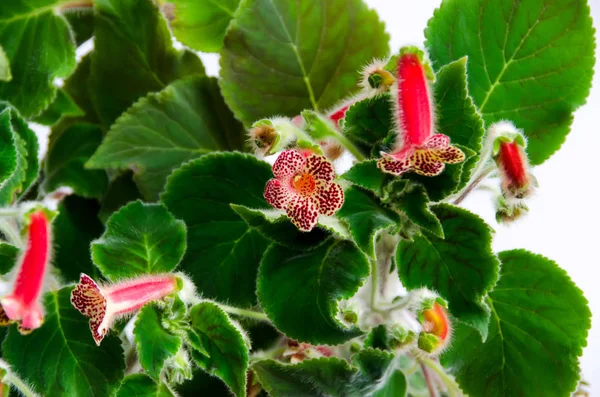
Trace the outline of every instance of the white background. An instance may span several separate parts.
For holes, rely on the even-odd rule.
[[[581,360],[584,378],[592,383],[592,396],[600,394],[600,230],[600,189],[599,185],[600,159],[600,62],[597,62],[592,91],[587,104],[576,112],[572,130],[562,148],[545,163],[533,169],[540,186],[529,202],[530,213],[523,219],[509,226],[498,225],[495,220],[495,211],[491,193],[483,190],[476,192],[464,201],[464,206],[483,217],[496,231],[494,249],[498,251],[516,248],[524,248],[552,259],[567,271],[575,282],[583,291],[589,301],[593,316],[592,327],[588,339],[588,345]],[[391,37],[390,47],[393,52],[407,44],[423,45],[424,40],[423,31],[435,8],[439,6],[440,0],[403,1],[399,0],[363,0],[377,11]],[[218,56],[202,54],[208,74],[218,75]],[[600,30],[600,0],[589,0],[596,30]]]

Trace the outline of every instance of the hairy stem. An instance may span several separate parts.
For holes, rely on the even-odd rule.
[[[229,306],[222,304],[218,304],[221,309],[228,313],[236,315],[243,316],[263,321],[271,322],[266,314],[262,312],[244,309],[237,308]]]
[[[359,162],[367,160],[366,159],[366,158],[360,151],[347,137],[340,133],[335,136],[335,137],[341,145],[351,153]]]
[[[482,171],[462,192],[459,196],[453,203],[454,205],[458,205],[478,186],[495,168],[495,166],[489,166]]]
[[[0,359],[0,367],[5,373],[2,379],[2,383],[13,387],[19,391],[24,397],[38,397],[38,394],[33,391],[30,387],[13,373],[8,364],[4,360]]]
[[[421,358],[420,360],[422,364],[433,371],[442,382],[445,386],[449,396],[452,397],[460,397],[464,395],[456,383],[453,377],[449,376],[439,364],[430,359],[426,358]]]
[[[19,232],[18,228],[13,219],[2,219],[0,216],[0,231],[4,234],[11,244],[15,245],[18,249],[23,247],[23,241]]]
[[[430,397],[437,397],[437,393],[433,385],[431,377],[426,367],[423,363],[421,363],[421,367],[424,377],[429,393]]]

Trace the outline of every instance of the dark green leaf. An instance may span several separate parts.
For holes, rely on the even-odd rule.
[[[79,46],[92,37],[94,32],[94,15],[92,6],[88,8],[78,7],[65,10],[64,15],[70,26],[74,36],[76,45]]]
[[[228,388],[219,378],[212,376],[200,369],[193,372],[193,378],[176,387],[176,391],[180,397],[196,397],[200,396],[221,397],[231,397],[231,392]]]
[[[80,116],[84,115],[83,110],[79,108],[63,89],[58,89],[54,99],[42,113],[32,119],[33,122],[49,126],[53,125],[63,117],[66,116]]]
[[[56,12],[61,2],[57,0],[12,0],[0,6],[0,42],[10,63],[12,78],[9,82],[0,82],[0,98],[9,101],[26,117],[35,116],[53,101],[57,88],[53,85],[54,78],[67,77],[75,67],[75,48],[67,21]]]
[[[570,129],[573,111],[584,103],[590,89],[595,61],[594,52],[594,30],[587,0],[545,0],[529,2],[494,0],[476,0],[468,2],[444,1],[428,24],[425,34],[431,57],[438,67],[465,56],[469,56],[469,90],[487,125],[500,120],[512,120],[518,128],[522,128],[529,139],[527,150],[533,164],[540,164],[560,147]]]
[[[168,180],[166,190],[161,199],[170,211],[179,219],[185,220],[188,230],[188,241],[186,254],[181,264],[181,269],[191,275],[195,284],[204,296],[217,299],[238,306],[253,306],[256,302],[255,290],[257,269],[268,243],[258,232],[248,226],[231,207],[231,203],[254,208],[270,208],[262,196],[267,181],[273,176],[270,165],[251,156],[238,153],[217,153],[204,156],[185,165],[174,172]]]
[[[414,237],[412,241],[400,240],[397,251],[397,261],[400,280],[407,289],[412,290],[425,286],[436,291],[449,302],[449,309],[453,316],[478,330],[485,340],[490,313],[483,300],[486,295],[493,287],[498,277],[498,261],[491,250],[491,230],[482,219],[466,210],[446,204],[441,204],[431,208],[443,226],[445,239],[427,234]]]
[[[17,247],[5,242],[0,242],[0,274],[4,275],[10,272],[15,265],[20,251]]]
[[[175,397],[175,394],[171,391],[167,385],[161,382],[157,384],[157,383],[147,376],[142,374],[134,374],[126,377],[121,385],[120,389],[118,390],[117,397]]]
[[[86,397],[106,396],[115,393],[124,375],[125,364],[120,339],[114,335],[108,335],[98,348],[95,343],[89,330],[88,319],[82,315],[71,305],[70,298],[72,287],[66,287],[60,290],[47,293],[44,298],[45,317],[43,326],[28,335],[20,335],[15,326],[11,326],[2,346],[4,357],[16,373],[40,395],[55,396]]]
[[[383,387],[377,390],[372,396],[375,397],[402,397],[406,396],[407,390],[407,383],[406,378],[403,372],[397,369],[387,380]]]
[[[140,311],[135,323],[134,334],[140,363],[142,367],[149,376],[159,381],[162,370],[166,360],[175,355],[181,346],[182,342],[180,337],[172,334],[163,327],[161,321],[163,313],[159,308],[153,305],[146,305]]]
[[[421,228],[440,238],[444,239],[444,232],[439,220],[431,211],[429,205],[429,199],[423,186],[417,185],[404,190],[400,196],[393,201],[393,206],[399,210],[408,217],[409,220]]]
[[[98,268],[91,262],[90,247],[91,242],[102,234],[104,228],[98,217],[99,205],[97,201],[72,195],[62,200],[58,208],[59,213],[53,221],[53,265],[60,270],[62,278],[68,282],[79,282],[81,272],[87,274],[96,280],[100,275]]]
[[[17,150],[18,148],[17,143],[19,142],[15,135],[11,125],[11,109],[6,109],[0,112],[0,192],[5,189],[4,187],[7,182],[10,183],[10,179],[17,169],[19,155]]]
[[[237,397],[246,397],[246,372],[248,368],[248,348],[242,334],[231,322],[228,316],[216,304],[207,301],[194,306],[190,313],[191,324],[192,328],[202,339],[202,344],[208,349],[209,357],[193,351],[191,355],[200,367],[211,374],[217,376],[227,384]]]
[[[248,124],[262,118],[276,115],[295,116],[305,108],[324,109],[332,106],[342,98],[357,91],[358,71],[373,58],[386,56],[388,49],[388,37],[375,12],[371,10],[360,0],[325,0],[317,2],[310,0],[291,2],[287,0],[252,0],[241,3],[226,33],[224,47],[221,54],[221,84],[224,96],[237,118]]]
[[[64,83],[63,90],[85,114],[85,121],[99,124],[100,121],[92,102],[90,86],[91,66],[92,52],[83,57],[79,62],[75,70]]]
[[[168,19],[175,35],[180,42],[196,50],[204,52],[219,52],[223,46],[223,42],[226,30],[241,0],[226,0],[198,2],[191,2],[184,0],[169,0],[164,7]]]
[[[175,168],[188,161],[217,150],[243,150],[245,133],[241,124],[235,120],[220,95],[217,79],[200,76],[194,76],[177,81],[159,93],[152,93],[137,102],[115,122],[101,146],[86,165],[92,168],[111,168],[128,167],[134,170],[136,183],[145,197],[151,200],[156,200],[163,189],[167,177]]]
[[[204,73],[204,69],[198,57],[190,51],[186,50],[180,52],[173,49],[170,31],[165,20],[152,0],[123,1],[119,0],[95,0],[95,27],[94,50],[92,58],[90,87],[92,91],[92,101],[104,127],[108,128],[115,120],[137,100],[148,93],[161,90],[174,81],[189,74]]]
[[[353,238],[361,250],[374,259],[375,257],[375,239],[379,231],[390,228],[394,231],[398,229],[400,220],[398,214],[390,209],[383,206],[379,200],[370,193],[355,187],[351,187],[345,191],[345,196],[344,203],[337,215],[348,223]]]
[[[488,302],[492,310],[488,339],[483,344],[471,329],[458,324],[455,330],[451,348],[443,357],[442,363],[451,369],[463,390],[473,396],[506,397],[510,396],[555,397],[569,396],[578,383],[580,372],[578,358],[582,352],[591,323],[591,313],[585,298],[566,273],[550,260],[523,250],[501,252],[499,256],[502,263],[500,280],[489,296]]]
[[[315,344],[340,344],[362,333],[357,327],[347,328],[336,319],[338,312],[338,301],[353,296],[369,274],[369,260],[353,243],[347,241],[331,239],[316,249],[309,251],[298,251],[274,244],[266,252],[261,263],[258,280],[257,292],[261,306],[277,328],[291,338]]]
[[[106,191],[108,183],[108,177],[105,171],[84,169],[84,164],[96,150],[102,141],[102,131],[97,125],[71,120],[66,120],[53,127],[49,140],[48,150],[44,164],[44,178],[40,188],[48,194],[61,187],[66,186],[72,188],[75,193],[84,197],[101,199]]]
[[[127,172],[115,177],[110,183],[106,193],[102,201],[100,213],[97,215],[104,224],[113,213],[131,201],[141,199],[141,195],[138,190],[133,180],[133,176],[132,172]]]
[[[368,161],[360,162],[356,164],[340,177],[351,182],[356,185],[374,192],[377,196],[382,196],[384,186],[392,179],[390,175],[383,173],[377,166],[377,160],[370,160]]]
[[[123,207],[109,218],[106,224],[106,230],[100,238],[92,243],[92,259],[105,276],[113,280],[140,275],[170,272],[177,266],[186,251],[186,228],[183,221],[175,219],[162,204],[145,204],[139,201],[135,201]]]

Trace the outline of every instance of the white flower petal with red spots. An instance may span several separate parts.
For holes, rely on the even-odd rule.
[[[342,206],[344,201],[344,193],[342,187],[337,184],[333,183],[327,186],[320,186],[317,190],[316,194],[316,198],[319,204],[319,210],[320,214],[327,216],[331,216],[335,214]]]
[[[274,176],[277,178],[282,178],[291,176],[300,171],[305,167],[306,163],[306,158],[302,154],[295,150],[286,150],[281,153],[275,162],[272,168]]]
[[[424,145],[425,147],[429,148],[442,149],[447,148],[450,144],[450,139],[448,136],[441,134],[437,134],[428,138]]]
[[[412,167],[408,157],[403,159],[399,159],[386,154],[378,161],[377,166],[384,172],[398,176],[409,171],[411,171]]]
[[[308,232],[312,230],[317,223],[319,214],[319,206],[316,200],[311,197],[296,195],[289,203],[286,212],[293,224],[297,226],[299,230]]]
[[[107,328],[101,329],[101,326],[105,318],[107,306],[107,301],[97,284],[87,275],[81,273],[80,282],[73,290],[71,294],[71,302],[75,308],[85,316],[89,318],[90,329],[93,337],[97,345],[99,345],[107,332]]]
[[[291,192],[291,189],[285,187],[280,180],[276,179],[270,179],[267,184],[264,193],[264,197],[268,203],[276,209],[285,210],[287,206],[290,201],[294,196],[293,192]]]
[[[316,181],[330,182],[334,180],[336,175],[332,164],[324,156],[318,155],[310,155],[306,160],[306,164],[304,170],[307,173],[313,175]]]

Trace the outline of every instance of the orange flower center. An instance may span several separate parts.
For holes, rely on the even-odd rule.
[[[316,182],[314,178],[311,174],[303,173],[305,174],[299,174],[293,177],[291,183],[294,190],[300,194],[305,195],[310,195],[315,191],[316,187]]]
[[[449,320],[445,309],[439,304],[435,303],[433,308],[423,312],[424,319],[425,317],[424,331],[435,335],[441,339],[442,341],[445,340],[448,335],[449,331]]]

